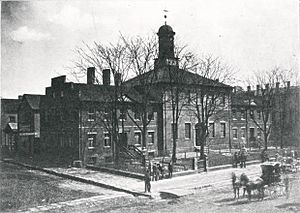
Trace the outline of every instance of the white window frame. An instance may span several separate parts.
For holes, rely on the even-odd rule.
[[[238,138],[238,128],[236,127],[232,127],[233,132],[235,129],[236,133],[236,137],[234,137],[234,133],[232,133],[233,137],[233,140],[237,140]]]
[[[134,131],[135,145],[136,146],[142,146],[142,138],[141,131]],[[140,142],[141,143],[137,143],[136,138],[136,134],[138,133],[139,134]]]
[[[105,148],[110,148],[111,147],[111,137],[109,132],[105,132],[103,133],[104,139],[104,145],[103,143],[104,147]],[[110,145],[106,145],[106,140],[109,140],[109,143]],[[106,135],[109,135],[107,138]]]
[[[244,139],[246,138],[246,128],[245,127],[241,127],[241,131],[242,135],[241,133],[241,138]],[[244,133],[244,137],[243,135]]]
[[[88,137],[88,149],[95,149],[95,144],[96,142],[95,137],[97,136],[97,132],[89,132],[87,133]],[[92,146],[90,146],[90,141],[94,141],[92,143]]]
[[[221,121],[220,124],[221,127],[223,127],[224,124],[224,131],[222,135],[221,133],[221,138],[226,138],[226,122],[225,121]],[[222,132],[222,128],[221,130],[220,132]]]
[[[152,141],[153,141],[153,143],[152,142],[150,143],[148,142],[148,145],[153,145],[154,144],[154,140],[156,140],[154,138],[155,137],[155,131],[154,130],[150,130],[147,132],[147,136],[149,138],[149,133],[153,133]],[[149,140],[148,140],[149,141]]]
[[[185,122],[184,125],[185,129],[184,127],[184,133],[185,139],[186,139],[190,140],[192,137],[192,127],[191,122]],[[189,124],[189,132],[190,136],[188,139],[186,136],[186,124]]]

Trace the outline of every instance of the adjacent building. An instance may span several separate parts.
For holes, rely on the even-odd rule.
[[[7,153],[15,151],[16,147],[17,135],[17,128],[18,116],[17,112],[19,103],[19,99],[1,99],[1,133],[0,131],[1,137],[1,151],[3,152],[7,152]]]

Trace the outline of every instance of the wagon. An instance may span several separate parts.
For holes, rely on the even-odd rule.
[[[261,164],[262,171],[262,175],[261,177],[264,181],[266,185],[270,185],[274,183],[278,183],[281,182],[280,173],[281,167],[281,163],[279,162],[265,162]]]

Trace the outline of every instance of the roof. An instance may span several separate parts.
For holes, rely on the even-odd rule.
[[[19,104],[19,100],[17,99],[1,99],[1,112],[4,113],[17,113],[18,106]]]
[[[89,101],[106,102],[112,100],[113,100],[114,90],[114,86],[99,85],[85,84],[75,84],[76,88],[77,86],[80,92],[79,95],[79,99],[82,101]]]
[[[152,84],[156,84],[160,83],[167,84],[174,83],[178,83],[188,85],[192,85],[206,87],[215,87],[231,89],[232,87],[223,83],[210,79],[206,78],[195,73],[194,73],[180,69],[179,68],[176,76],[176,72],[174,68],[170,69],[166,67],[162,67],[157,70],[152,70],[141,75],[131,79],[125,82],[125,85],[140,85],[140,82],[148,82]]]
[[[17,123],[8,123],[5,128],[4,131],[7,132],[17,132],[18,128],[18,127]]]
[[[43,95],[37,95],[29,94],[25,94],[24,93],[23,98],[25,98],[30,106],[33,110],[39,110],[40,106],[40,100]]]
[[[162,25],[159,29],[158,34],[167,34],[171,33],[174,34],[174,32],[171,26],[164,24],[166,25]]]

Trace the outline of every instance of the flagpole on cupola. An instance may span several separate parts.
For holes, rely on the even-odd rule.
[[[167,14],[168,10],[162,10],[165,12],[164,16],[165,20],[165,25],[167,25],[167,15],[166,12]]]

